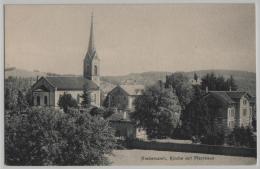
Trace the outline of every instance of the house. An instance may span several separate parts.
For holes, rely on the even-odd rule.
[[[130,120],[129,115],[128,117],[126,113],[123,114],[118,112],[113,114],[108,118],[111,127],[112,127],[115,132],[115,136],[119,139],[132,139],[136,138],[136,130],[137,132],[136,126],[134,122]]]
[[[206,101],[209,108],[210,114],[211,112],[214,117],[214,125],[218,131],[223,131],[226,133],[228,133],[233,130],[234,127],[252,127],[252,123],[253,107],[255,103],[251,101],[252,96],[250,96],[247,92],[239,91],[208,91],[204,97],[205,102]]]
[[[130,113],[134,111],[135,107],[134,104],[134,100],[143,93],[144,89],[144,85],[140,85],[133,83],[129,83],[129,80],[128,82],[121,85],[118,85],[109,92],[106,97],[107,107],[114,109],[115,113],[113,114],[109,120],[111,125],[114,129],[116,133],[116,136],[120,138],[135,138],[146,139],[147,137],[146,132],[144,129],[136,127],[136,123],[130,119]]]
[[[127,111],[128,112],[132,112],[134,109],[134,101],[136,98],[138,96],[142,94],[144,90],[144,85],[130,84],[126,84],[122,85],[118,85],[107,94],[107,107],[111,107],[116,108],[119,110]]]
[[[58,101],[60,96],[65,93],[71,94],[73,98],[77,100],[80,104],[80,96],[85,88],[89,93],[91,97],[91,105],[99,107],[100,105],[100,60],[97,54],[94,42],[94,32],[93,17],[92,13],[91,20],[90,35],[89,40],[88,49],[83,62],[83,76],[80,77],[76,76],[52,76],[42,77],[32,86],[33,102],[34,106],[54,106],[54,107],[58,106]]]

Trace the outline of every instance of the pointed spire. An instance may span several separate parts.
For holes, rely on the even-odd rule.
[[[94,39],[94,32],[93,17],[93,13],[92,11],[91,17],[91,21],[90,34],[89,41],[88,52],[87,53],[91,55],[95,52],[96,48],[95,50]]]

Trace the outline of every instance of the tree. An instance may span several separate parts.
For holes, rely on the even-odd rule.
[[[174,91],[175,91],[182,109],[183,110],[185,110],[186,107],[190,102],[192,100],[193,90],[192,84],[190,83],[188,77],[183,74],[184,73],[178,72],[171,75],[167,76],[166,77],[166,87],[172,87]]]
[[[217,78],[213,72],[209,74],[208,72],[203,78],[202,76],[202,81],[201,86],[202,90],[206,90],[206,87],[208,87],[208,90],[216,90],[216,80]]]
[[[59,99],[58,104],[61,109],[63,109],[64,112],[68,112],[68,108],[73,107],[75,108],[78,107],[77,101],[70,95],[72,94],[65,93],[62,95],[60,95]]]
[[[234,91],[237,90],[237,85],[235,83],[235,79],[234,81],[232,74],[229,79],[226,80],[223,76],[219,76],[217,77],[213,72],[209,74],[208,73],[203,77],[202,78],[201,89],[204,90],[208,87],[208,90],[221,91],[229,91],[230,89]]]
[[[110,108],[106,108],[104,113],[103,116],[105,119],[106,119],[115,113],[115,111],[114,110]]]
[[[95,116],[100,116],[101,117],[102,115],[102,118],[105,113],[105,109],[96,107],[93,107],[90,111],[90,115]]]
[[[4,98],[5,105],[5,109],[11,110],[15,108],[17,104],[17,92],[12,89],[13,88],[8,87],[7,88],[5,84],[5,100]]]
[[[51,108],[40,107],[36,108],[27,108],[25,114],[23,114],[18,111],[11,113],[10,116],[5,116],[5,163],[8,165],[107,165],[109,162],[106,155],[111,153],[116,145],[113,131],[109,125],[109,122],[95,116],[91,116],[87,111],[82,113],[76,109],[70,109],[68,114]]]
[[[20,111],[26,108],[28,105],[26,98],[20,90],[18,92],[17,103],[17,107],[18,107]]]
[[[226,84],[228,85],[226,85],[229,91],[231,88],[232,91],[236,91],[238,87],[237,86],[235,83],[235,81],[232,75],[231,75],[229,79],[227,79]]]
[[[203,97],[203,93],[198,86],[194,86],[194,93],[192,101],[189,104],[183,114],[182,120],[183,122],[183,126],[187,132],[187,135],[189,135],[189,137],[196,135],[199,136],[204,134],[208,132],[211,125],[210,115],[208,110],[208,106],[206,102],[204,101]]]
[[[26,95],[22,97],[24,100],[19,100],[22,101],[22,102],[30,105],[32,104],[31,88],[32,84],[36,81],[32,78],[23,78],[11,77],[7,77],[9,78],[5,79],[4,91],[5,95],[5,109],[12,110],[18,108],[20,109],[20,106],[16,105],[18,104],[17,102],[19,91],[20,93],[20,97],[23,95]],[[30,94],[30,98],[29,96]],[[21,94],[22,92],[22,95]]]
[[[168,136],[171,136],[179,122],[181,109],[177,96],[174,93],[172,88],[165,88],[165,85],[161,82],[156,84],[145,89],[144,94],[139,96],[134,102],[135,106],[135,111],[131,116],[131,118],[137,121],[137,125],[142,127],[146,129],[147,133],[150,138],[160,138]]]
[[[91,94],[88,90],[88,86],[86,83],[83,88],[84,90],[83,89],[83,94],[81,95],[82,101],[81,102],[81,106],[87,108],[85,107],[89,107],[91,104]]]
[[[216,79],[215,84],[216,82],[216,88],[213,90],[220,91],[225,91],[229,88],[227,88],[225,78],[222,76],[218,76]]]

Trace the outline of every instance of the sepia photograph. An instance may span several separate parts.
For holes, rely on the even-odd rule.
[[[4,166],[149,166],[158,165],[162,166],[225,165],[257,165],[257,143],[256,42],[256,3],[193,3],[137,4],[71,4],[3,4],[4,50],[4,161]]]

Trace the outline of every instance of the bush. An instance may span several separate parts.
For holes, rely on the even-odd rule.
[[[73,98],[71,94],[67,93],[62,94],[64,95],[60,95],[58,102],[59,107],[66,113],[68,112],[69,108],[74,108],[78,107],[78,105],[77,101]]]
[[[49,108],[31,108],[23,112],[12,112],[5,115],[5,163],[8,165],[106,165],[110,163],[105,156],[105,154],[110,154],[116,145],[114,136],[108,122],[97,116],[92,116],[88,113],[81,113],[77,110],[69,110],[68,114]]]
[[[255,148],[256,146],[256,139],[254,138],[252,130],[248,127],[247,128],[241,127],[235,127],[233,131],[228,135],[228,139],[227,143],[230,145],[242,147],[246,147]]]
[[[205,136],[201,136],[200,140],[202,144],[215,145],[223,145],[224,143],[224,133],[217,132],[216,134],[212,133],[210,133]]]

